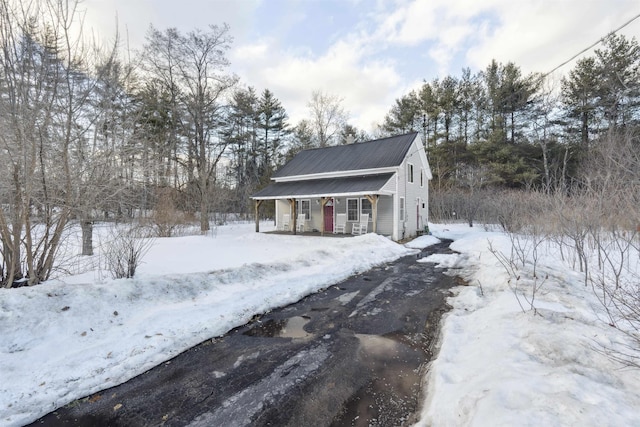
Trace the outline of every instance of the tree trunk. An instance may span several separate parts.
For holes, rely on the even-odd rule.
[[[210,230],[209,217],[209,202],[208,185],[203,181],[200,186],[205,187],[201,189],[200,205],[200,220],[201,234],[206,234]]]
[[[581,136],[581,140],[583,148],[588,148],[589,138],[589,121],[587,112],[582,114]]]
[[[89,220],[81,220],[82,240],[82,255],[89,256],[94,255],[93,248],[93,222]]]

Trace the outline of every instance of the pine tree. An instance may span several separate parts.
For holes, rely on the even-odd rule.
[[[597,110],[598,106],[598,69],[595,58],[591,57],[579,59],[575,67],[569,72],[568,77],[562,79],[561,84],[562,101],[565,107],[565,113],[570,122],[574,121],[578,123],[579,129],[580,141],[583,147],[587,147],[595,127],[597,126],[598,120]],[[573,133],[570,127],[569,134]]]
[[[271,91],[265,88],[258,102],[258,130],[259,153],[261,158],[259,171],[261,183],[268,182],[274,169],[282,163],[282,144],[284,139],[290,132],[287,121],[288,117],[285,109]]]
[[[597,49],[595,53],[598,63],[599,81],[599,105],[610,129],[614,129],[619,126],[637,123],[636,113],[640,105],[640,47],[635,38],[628,39],[622,35],[612,34],[603,41],[604,49]]]

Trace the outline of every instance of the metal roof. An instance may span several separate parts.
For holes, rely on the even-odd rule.
[[[399,166],[402,162],[410,147],[418,134],[416,131],[405,135],[394,136],[366,142],[306,150],[302,151],[275,173],[272,178],[300,176],[313,174],[374,169]]]
[[[273,183],[262,190],[252,195],[252,199],[272,199],[287,198],[316,197],[344,195],[354,195],[375,194],[379,192],[394,174],[392,173],[350,177],[319,179],[285,182],[279,182]]]

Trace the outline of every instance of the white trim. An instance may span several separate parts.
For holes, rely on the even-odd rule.
[[[369,213],[368,211],[369,217],[369,222],[372,222],[373,220],[373,205],[369,199],[365,197],[361,197],[359,203],[359,214],[362,215],[363,213],[363,201],[365,201],[365,200],[369,203],[371,207],[371,211]]]
[[[392,191],[363,191],[361,192],[341,193],[319,194],[293,195],[270,196],[266,197],[252,197],[252,199],[257,200],[264,200],[299,199],[312,199],[324,197],[326,198],[331,197],[348,197],[357,198],[368,195],[392,196],[396,192]]]
[[[414,145],[416,146],[422,164],[426,166],[425,172],[425,176],[428,182],[433,178],[430,166],[427,158],[425,148],[419,133],[414,141]]]
[[[304,202],[308,202],[308,218],[305,219],[309,221],[312,219],[311,216],[312,209],[311,208],[311,199],[309,198],[297,198],[296,201],[297,205],[296,211],[298,214],[302,213],[302,203]]]
[[[282,177],[273,177],[272,180],[276,182],[302,181],[307,180],[331,178],[353,177],[357,177],[365,175],[375,175],[387,173],[393,173],[398,171],[400,167],[394,166],[394,167],[354,170],[329,172],[323,173],[299,175]]]
[[[398,202],[399,192],[399,174],[395,174],[395,194],[393,198],[392,205],[392,224],[393,228],[392,233],[392,238],[395,242],[399,240],[399,211],[398,207],[399,201]]]
[[[347,221],[359,221],[360,217],[360,198],[348,198],[345,200],[347,219]],[[349,219],[349,201],[351,200],[355,200],[357,204],[356,208],[356,212],[357,218],[355,219]]]

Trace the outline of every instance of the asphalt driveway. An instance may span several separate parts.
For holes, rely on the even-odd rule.
[[[218,338],[207,341],[123,384],[76,401],[51,413],[31,425],[41,426],[393,426],[406,424],[414,420],[422,399],[422,378],[439,330],[439,320],[447,308],[445,301],[449,288],[456,284],[456,278],[445,274],[430,263],[418,263],[415,256],[409,256],[352,277],[286,307],[255,317],[253,321]],[[449,241],[427,248],[421,255],[448,252]]]

